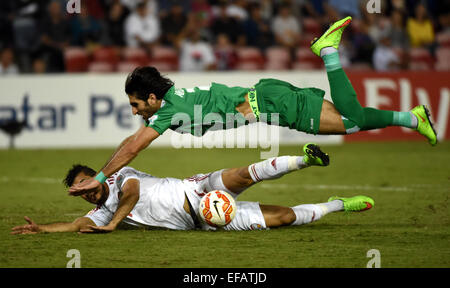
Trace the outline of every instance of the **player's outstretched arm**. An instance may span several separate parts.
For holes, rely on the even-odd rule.
[[[90,219],[86,217],[81,217],[72,222],[63,223],[63,222],[58,223],[44,224],[37,224],[32,220],[26,216],[24,218],[28,223],[28,224],[20,226],[13,227],[11,234],[34,234],[41,233],[64,232],[77,232],[82,230],[89,226],[95,225],[95,223]]]
[[[149,146],[160,134],[150,127],[143,126],[113,155],[111,159],[99,173],[103,175],[103,182],[108,177],[122,168],[132,161],[139,153],[142,150]],[[78,196],[95,190],[102,184],[98,179],[99,174],[97,177],[84,181],[80,184],[74,185],[69,188],[69,195]]]
[[[120,199],[118,207],[114,214],[113,218],[108,225],[104,226],[97,226],[93,225],[79,231],[81,232],[88,233],[106,233],[114,231],[117,227],[129,214],[137,203],[139,199],[140,184],[138,179],[131,179],[126,182],[122,188],[122,196]]]

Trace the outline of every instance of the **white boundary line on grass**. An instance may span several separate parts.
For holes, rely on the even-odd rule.
[[[261,183],[258,187],[265,189],[283,189],[294,188],[312,190],[353,190],[376,191],[415,191],[420,190],[426,188],[433,188],[439,190],[443,189],[447,190],[442,185],[424,184],[413,184],[409,186],[398,186],[384,187],[380,186],[360,185],[319,184],[297,184],[275,183]],[[44,177],[36,178],[38,177],[24,177],[12,178],[5,176],[0,177],[0,182],[21,182],[43,184],[62,184],[62,180],[56,178]]]

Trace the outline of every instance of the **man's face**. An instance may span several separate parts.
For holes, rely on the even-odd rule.
[[[98,190],[89,193],[83,194],[81,196],[82,198],[90,203],[95,204],[97,205],[101,203],[107,195],[103,195],[104,191],[101,186],[100,188],[99,186]],[[75,178],[73,184],[74,185],[80,183],[94,177],[86,175],[82,172],[80,172]]]
[[[139,99],[133,95],[128,95],[129,99],[129,102],[132,108],[132,114],[135,115],[140,115],[144,120],[148,120],[159,108],[161,103],[161,100],[157,100],[155,95],[154,94],[150,94],[150,98],[146,101]]]

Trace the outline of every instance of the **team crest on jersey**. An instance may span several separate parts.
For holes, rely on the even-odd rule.
[[[124,179],[123,175],[119,174],[116,179],[116,182],[119,187],[123,186],[122,185],[122,183]]]
[[[156,120],[157,120],[158,116],[159,115],[154,115],[148,119],[148,125],[153,125]]]
[[[183,89],[175,89],[175,90],[174,94],[182,98],[184,97],[184,93],[185,93]]]

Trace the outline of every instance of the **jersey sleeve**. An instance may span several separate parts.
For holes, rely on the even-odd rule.
[[[86,217],[90,219],[98,226],[106,226],[111,221],[113,217],[113,213],[112,213],[106,209],[101,207],[96,207],[87,213],[84,217]]]
[[[145,126],[153,128],[156,131],[161,135],[169,128],[170,128],[173,114],[172,108],[171,110],[170,107],[162,107],[162,108],[158,110],[155,114],[146,121],[145,122]]]
[[[138,173],[138,171],[133,168],[129,167],[124,167],[119,171],[117,176],[116,179],[116,184],[118,189],[121,190],[122,190],[122,188],[128,180],[133,179],[139,180]]]

